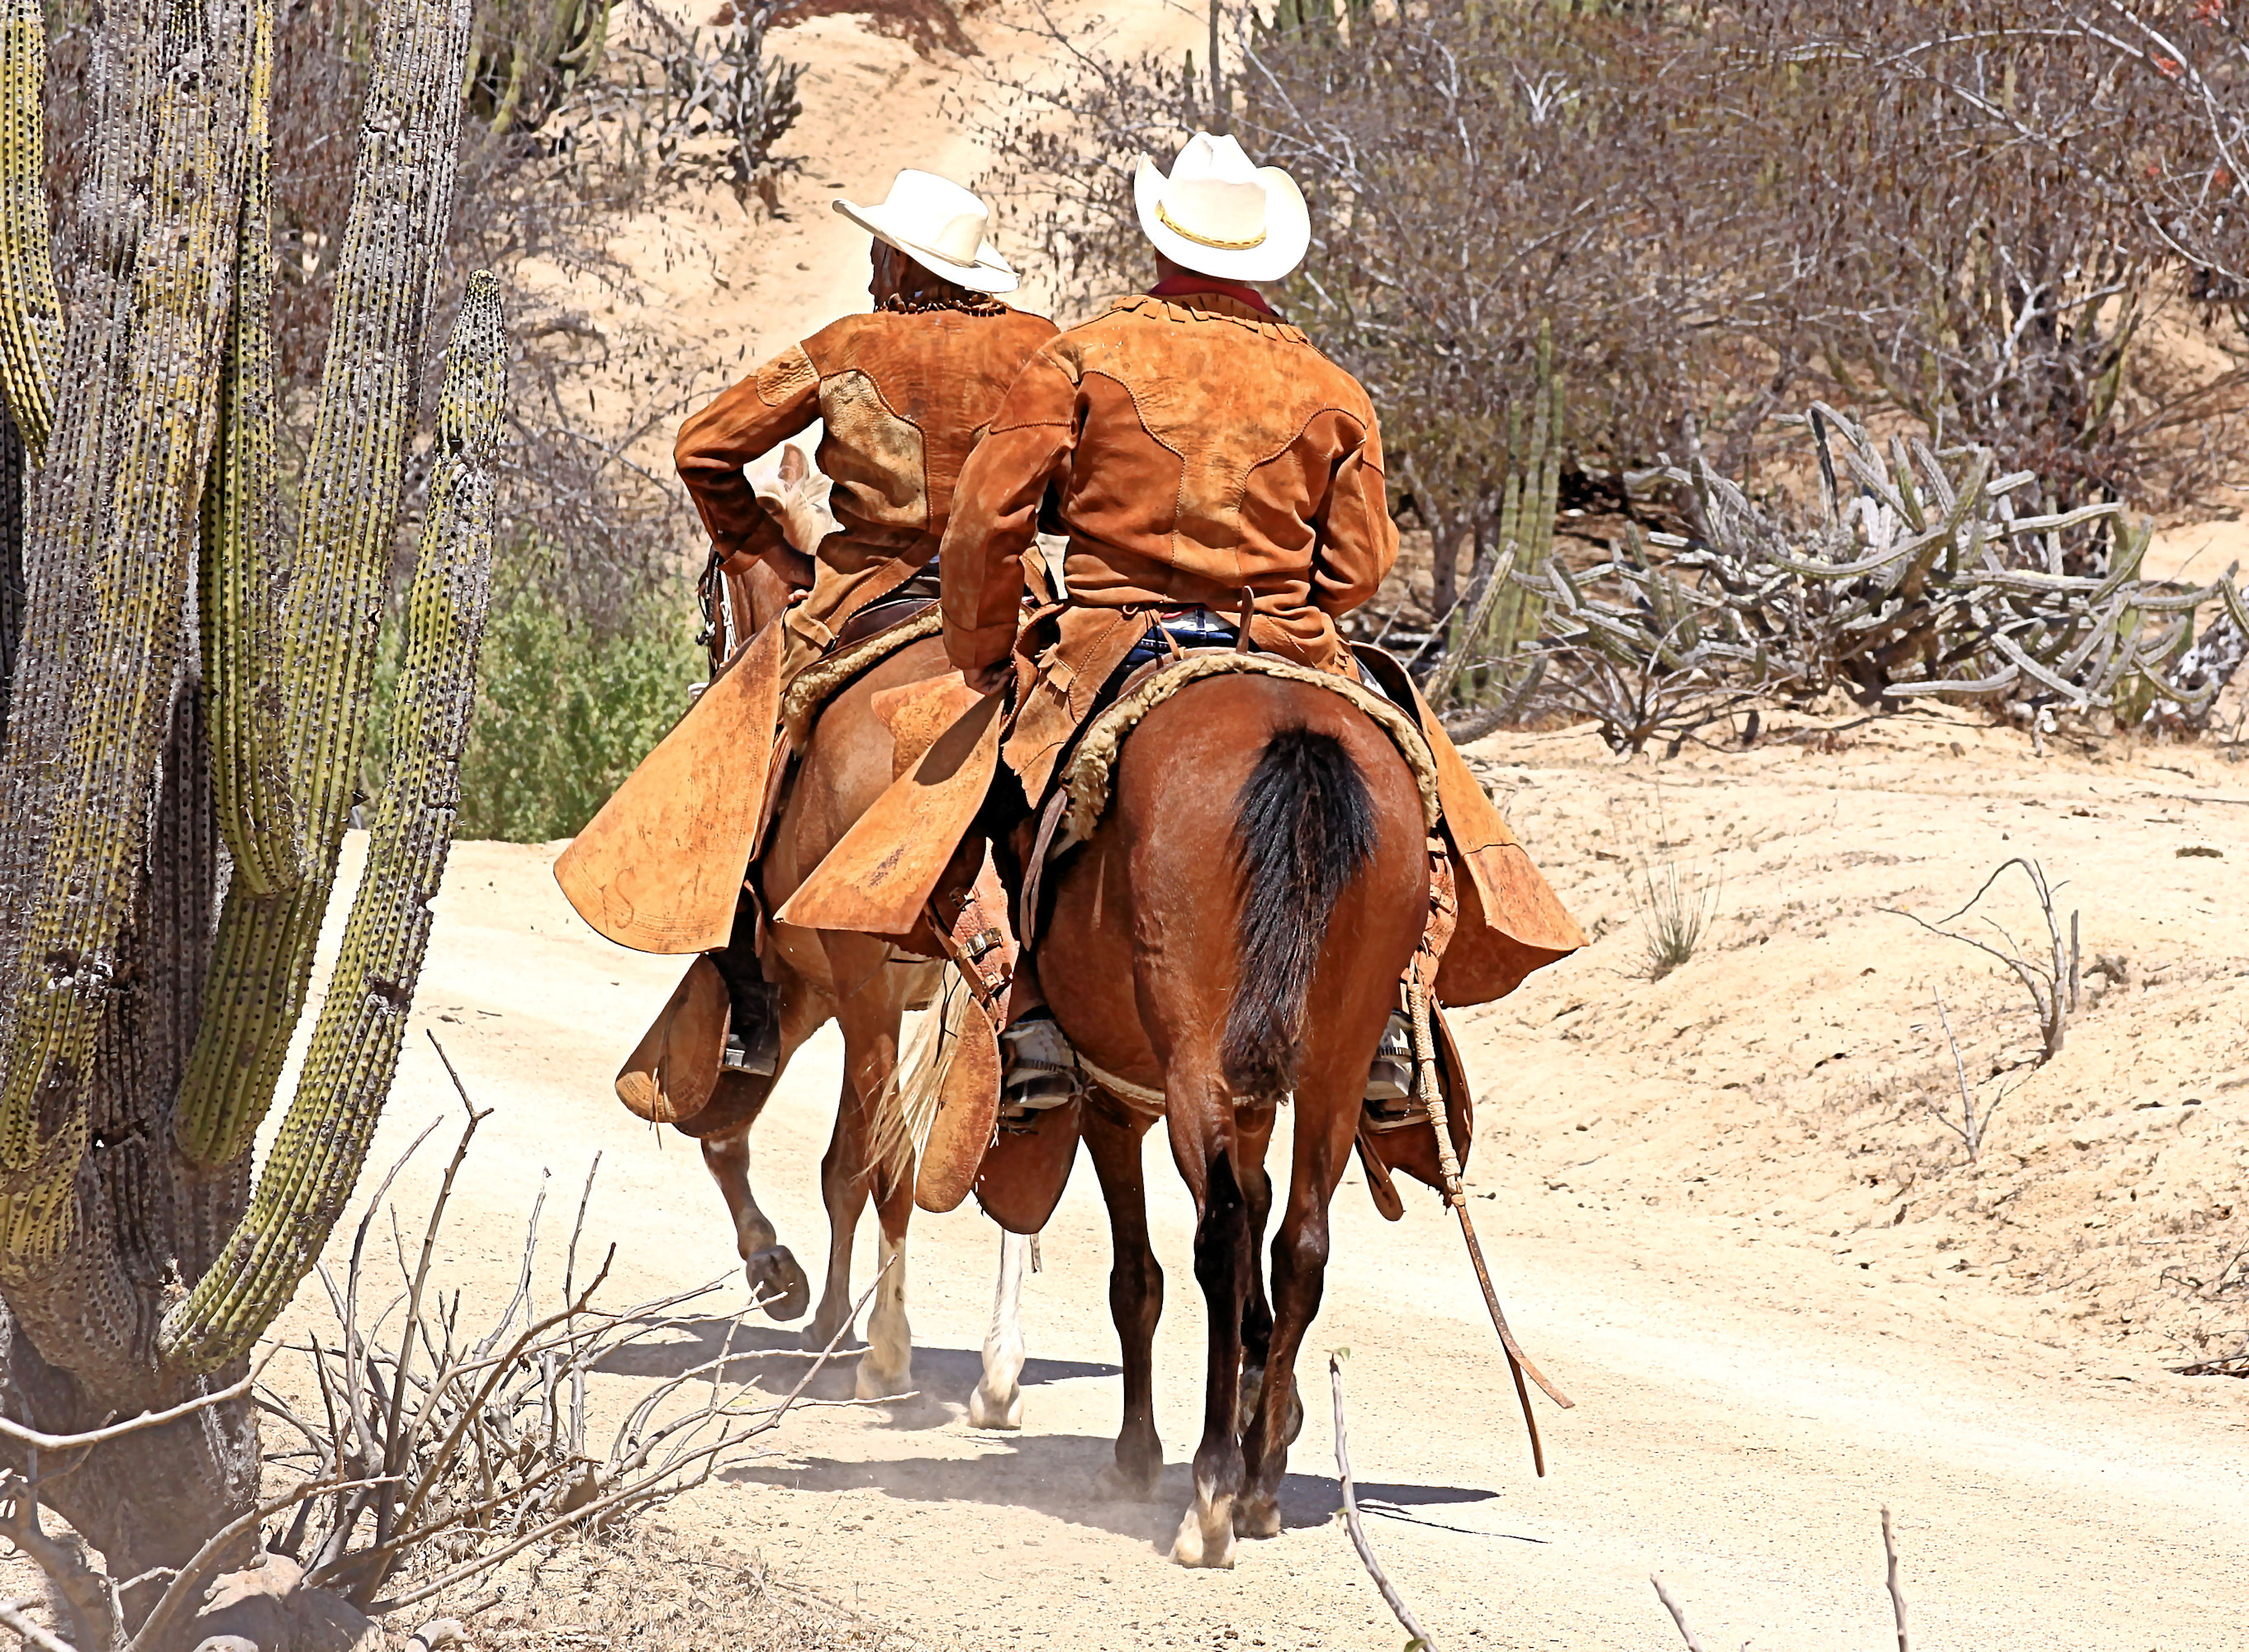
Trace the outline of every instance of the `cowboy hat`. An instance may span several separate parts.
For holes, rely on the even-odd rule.
[[[986,203],[973,192],[941,176],[912,169],[899,171],[886,198],[879,203],[863,207],[839,197],[833,202],[834,210],[889,245],[913,258],[934,273],[958,285],[989,293],[1012,293],[1020,284],[1017,274],[985,238],[990,214]]]
[[[1289,274],[1303,259],[1310,242],[1309,212],[1301,191],[1288,173],[1279,168],[1256,168],[1235,138],[1197,133],[1181,150],[1167,178],[1145,154],[1138,162],[1133,185],[1140,227],[1152,243],[1175,263],[1200,274],[1243,281],[1275,281]]]

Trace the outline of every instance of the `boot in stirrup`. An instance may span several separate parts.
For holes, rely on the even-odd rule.
[[[1413,1097],[1413,1057],[1411,1045],[1410,1023],[1403,1010],[1392,1011],[1370,1069],[1363,1098],[1369,1127],[1377,1131],[1394,1129],[1423,1120],[1427,1112]]]
[[[1042,1006],[1025,1012],[1001,1035],[1002,1057],[1001,1123],[1022,1125],[1030,1113],[1063,1105],[1078,1092],[1076,1056],[1049,1010]]]
[[[727,978],[730,1002],[729,1027],[719,1063],[721,1072],[736,1072],[754,1077],[773,1077],[778,1067],[779,1029],[774,993],[770,984],[760,980],[740,980],[726,966],[733,960],[725,957],[720,972]],[[720,961],[724,954],[712,953],[714,961]]]

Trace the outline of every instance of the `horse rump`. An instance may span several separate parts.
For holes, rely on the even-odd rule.
[[[1239,922],[1239,972],[1221,1043],[1221,1071],[1238,1098],[1279,1098],[1296,1089],[1310,981],[1336,901],[1372,857],[1377,839],[1375,808],[1367,782],[1338,735],[1300,726],[1274,733],[1237,796],[1236,854],[1243,886]]]

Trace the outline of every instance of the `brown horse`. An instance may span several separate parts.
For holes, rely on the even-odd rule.
[[[772,925],[761,949],[779,1018],[780,1057],[771,1077],[724,1072],[707,1107],[677,1126],[699,1139],[705,1162],[726,1201],[750,1287],[767,1295],[774,1318],[794,1319],[809,1304],[809,1282],[751,1194],[748,1134],[795,1051],[831,1018],[838,1022],[844,1044],[843,1077],[834,1132],[822,1166],[822,1190],[830,1223],[830,1249],[820,1304],[803,1337],[808,1348],[824,1348],[851,1315],[850,1263],[856,1224],[870,1196],[877,1208],[884,1267],[855,1383],[861,1398],[903,1392],[910,1384],[911,1347],[904,1308],[906,1230],[912,1207],[914,1152],[898,1105],[897,1070],[903,1015],[934,991],[939,967],[867,936]],[[877,695],[950,674],[941,644],[932,637],[891,654],[848,685],[819,712],[753,873],[767,912],[774,912],[893,778],[893,735],[873,706]],[[787,589],[761,567],[721,588],[719,600],[731,602],[735,637],[746,639],[781,611]],[[721,650],[732,644],[724,614],[715,616]]]
[[[1231,1566],[1237,1536],[1278,1532],[1277,1491],[1300,1412],[1294,1364],[1322,1294],[1331,1198],[1353,1152],[1368,1067],[1429,911],[1429,871],[1422,804],[1411,771],[1389,739],[1346,699],[1310,685],[1247,674],[1198,681],[1149,712],[1122,748],[1109,816],[1089,843],[1054,868],[1052,911],[1037,957],[1042,983],[1063,1030],[1087,1063],[1161,1099],[1173,1156],[1197,1207],[1193,1264],[1211,1320],[1204,1432],[1194,1458],[1194,1497],[1173,1544],[1173,1559],[1190,1566]],[[1101,1489],[1111,1495],[1152,1497],[1163,1463],[1152,1415],[1152,1345],[1163,1279],[1148,1240],[1140,1144],[1155,1110],[1096,1087],[1082,1124],[1111,1214],[1114,1249],[1110,1295],[1124,1364],[1124,1421]],[[1270,1304],[1257,1256],[1273,1201],[1265,1157],[1281,1105],[1295,1107],[1290,1178],[1272,1249]]]

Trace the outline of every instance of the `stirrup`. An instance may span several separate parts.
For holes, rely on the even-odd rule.
[[[1035,1013],[1007,1028],[1001,1036],[1003,1057],[1002,1108],[1010,1121],[1021,1123],[1024,1114],[1063,1106],[1079,1092],[1076,1056],[1050,1015]]]
[[[778,1067],[778,1029],[770,1016],[751,1029],[746,1040],[742,1033],[730,1027],[719,1063],[721,1072],[737,1072],[757,1077],[772,1077]]]
[[[1369,1103],[1400,1101],[1412,1096],[1413,1060],[1410,1036],[1410,1024],[1403,1011],[1393,1009],[1386,1022],[1374,1057],[1371,1063],[1363,1098]]]

